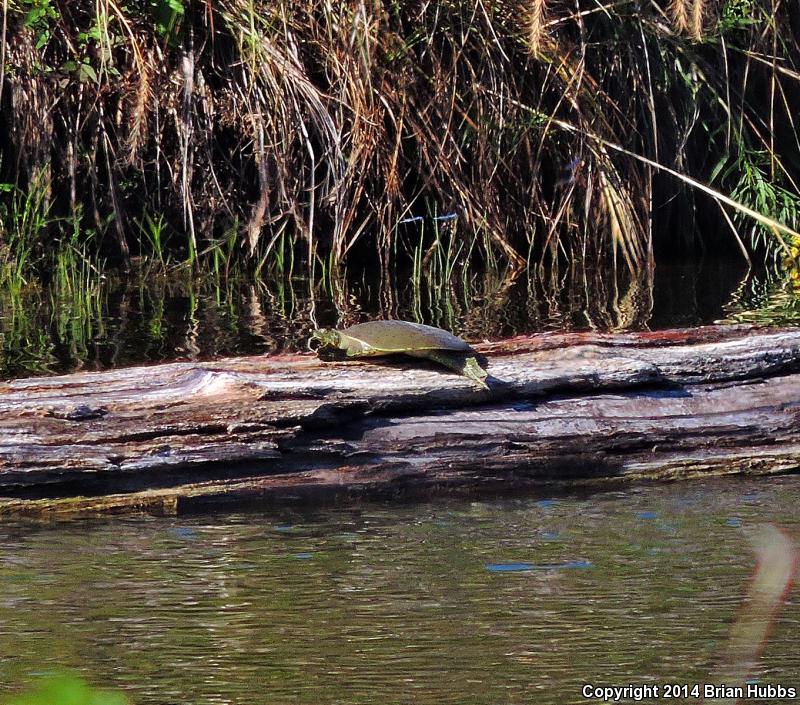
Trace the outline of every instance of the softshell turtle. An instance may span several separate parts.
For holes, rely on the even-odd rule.
[[[472,347],[462,339],[443,329],[411,322],[396,320],[382,320],[358,324],[342,330],[322,329],[314,331],[309,342],[309,347],[316,345],[317,355],[324,360],[338,360],[371,356],[402,354],[431,360],[441,364],[471,379],[484,388],[488,389],[486,382],[487,373],[479,361],[480,357]]]

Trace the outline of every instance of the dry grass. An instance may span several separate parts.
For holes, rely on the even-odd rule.
[[[675,29],[679,32],[686,32],[690,25],[690,16],[692,8],[690,4],[689,0],[673,0],[670,4],[670,12]]]
[[[531,51],[535,56],[538,55],[546,33],[546,12],[547,8],[546,4],[547,0],[531,0],[530,6],[525,14],[525,24],[527,31],[527,41]]]
[[[655,241],[675,238],[676,223],[730,222],[741,241],[758,246],[778,225],[797,229],[799,147],[793,120],[799,112],[800,49],[788,4],[757,0],[755,14],[739,11],[750,4],[733,0],[679,0],[645,3],[636,13],[625,3],[570,3],[553,0],[441,0],[434,2],[291,0],[193,0],[165,24],[152,8],[169,9],[168,3],[52,0],[57,13],[31,23],[27,12],[41,0],[8,4],[8,131],[2,163],[7,179],[24,190],[33,175],[49,170],[54,212],[81,216],[83,227],[113,235],[100,241],[104,252],[124,258],[148,249],[131,225],[144,213],[164,214],[171,234],[164,245],[176,257],[193,261],[216,251],[233,224],[239,223],[239,253],[266,267],[286,267],[286,245],[310,267],[376,261],[381,268],[413,251],[420,235],[400,222],[413,216],[455,214],[459,257],[511,269],[562,258],[593,262],[612,255],[634,272],[650,269]],[[775,198],[746,189],[740,176],[749,163],[770,173],[746,183],[775,185]],[[705,205],[717,201],[727,211],[711,218]]]
[[[690,31],[692,36],[696,41],[700,41],[704,35],[704,24],[706,9],[705,4],[705,0],[692,0]]]

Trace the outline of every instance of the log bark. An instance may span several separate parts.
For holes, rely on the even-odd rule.
[[[709,327],[689,330],[630,334],[551,334],[475,346],[489,358],[490,392],[440,368],[410,360],[324,363],[305,355],[186,362],[0,383],[0,515],[68,515],[110,512],[176,512],[232,502],[316,501],[339,496],[419,494],[483,490],[504,491],[544,483],[567,486],[731,473],[786,473],[800,469],[800,330],[765,331],[742,327]]]

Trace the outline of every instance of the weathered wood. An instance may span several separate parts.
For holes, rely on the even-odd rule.
[[[793,472],[800,468],[800,331],[711,327],[658,333],[544,335],[476,346],[489,357],[492,391],[480,391],[471,382],[428,364],[367,362],[324,364],[309,356],[245,358],[199,363],[187,362],[112,371],[10,381],[0,384],[0,514],[64,514],[127,511],[171,512],[230,501],[258,501],[343,494],[449,491],[487,487],[506,489],[535,483],[616,482],[637,478],[674,478],[705,474]]]

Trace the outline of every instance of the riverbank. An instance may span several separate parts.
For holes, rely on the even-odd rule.
[[[732,0],[659,2],[605,8],[512,2],[357,3],[169,0],[125,3],[70,3],[63,0],[4,2],[0,151],[0,263],[22,279],[76,257],[125,265],[141,256],[156,265],[182,262],[205,270],[226,269],[241,261],[258,272],[316,271],[398,260],[451,271],[468,264],[506,269],[565,260],[647,271],[655,254],[721,246],[753,258],[796,258],[800,196],[795,116],[800,113],[798,19],[789,4]]]

